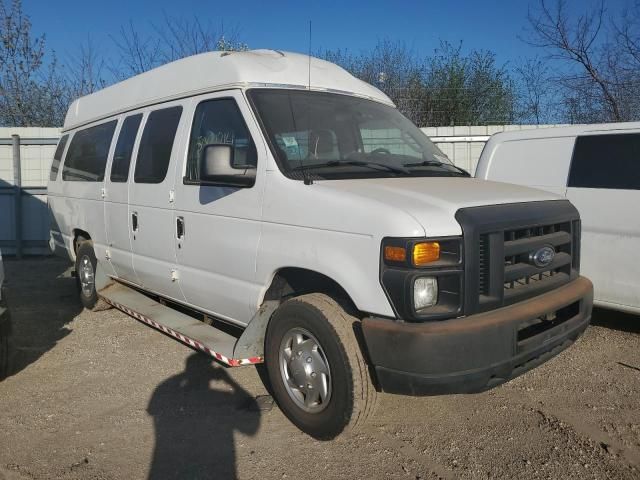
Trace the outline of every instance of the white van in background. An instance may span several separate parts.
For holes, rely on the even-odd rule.
[[[70,107],[51,169],[47,196],[52,215],[51,246],[74,260],[83,304],[94,310],[103,301],[230,366],[264,363],[271,390],[280,408],[298,427],[317,438],[331,438],[370,416],[378,390],[413,395],[478,392],[491,388],[537,366],[570,345],[586,328],[591,318],[592,284],[579,274],[580,218],[572,203],[547,192],[475,179],[446,160],[441,151],[378,90],[333,64],[303,55],[276,51],[209,52],[170,63],[75,101]]]
[[[566,197],[578,208],[582,219],[581,271],[594,282],[595,305],[640,314],[640,122],[629,123],[584,125],[525,130],[500,133],[492,136],[484,148],[476,170],[476,178],[529,186],[550,191]]]

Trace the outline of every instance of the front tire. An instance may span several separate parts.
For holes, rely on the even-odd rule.
[[[277,309],[268,327],[265,343],[265,361],[273,396],[284,414],[301,430],[317,439],[332,439],[342,432],[361,426],[373,411],[377,393],[371,381],[370,376],[354,331],[360,320],[348,314],[332,297],[315,292],[288,300]]]

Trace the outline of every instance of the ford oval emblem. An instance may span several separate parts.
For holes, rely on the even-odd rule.
[[[551,246],[544,246],[539,249],[535,251],[530,253],[530,262],[536,266],[540,268],[549,266],[552,262],[556,254],[555,249]]]

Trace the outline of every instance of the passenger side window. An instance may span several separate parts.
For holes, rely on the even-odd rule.
[[[144,129],[138,152],[134,176],[135,183],[149,183],[153,184],[162,183],[166,177],[176,133],[182,111],[181,105],[151,112]]]
[[[142,114],[136,114],[126,118],[119,133],[113,159],[110,177],[111,182],[127,182],[131,158],[139,126],[142,118]]]
[[[360,123],[360,131],[364,152],[368,153],[375,152],[388,152],[394,155],[402,155],[418,159],[422,159],[422,149],[415,140],[399,129],[385,122],[377,122],[375,119]]]
[[[54,156],[52,162],[50,173],[50,178],[49,176],[50,181],[55,181],[57,177],[60,162],[68,139],[68,135],[64,135],[60,140],[55,151]]]
[[[64,181],[78,181],[99,182],[103,180],[109,150],[117,122],[115,120],[79,131],[73,135],[64,164],[63,169],[62,177]]]
[[[234,100],[229,98],[204,101],[197,106],[191,131],[188,156],[186,178],[195,182],[199,180],[201,155],[205,146],[213,144],[224,144],[233,146],[233,167],[237,168],[250,167],[257,167],[257,155],[255,147],[240,111]]]
[[[574,149],[568,183],[568,187],[586,188],[617,189],[640,190],[640,134],[613,134],[582,136],[577,138]]]

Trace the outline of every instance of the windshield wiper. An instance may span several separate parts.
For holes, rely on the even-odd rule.
[[[358,160],[333,160],[322,164],[304,165],[300,165],[292,168],[292,170],[314,169],[327,167],[352,166],[363,166],[378,169],[375,167],[380,167],[392,172],[409,175],[412,172],[403,166],[390,165],[388,164],[370,161]]]
[[[452,167],[465,176],[470,176],[469,172],[455,165],[449,163],[441,162],[433,160],[423,160],[423,161],[412,163],[406,163],[402,165],[405,167],[432,166],[439,166]]]

